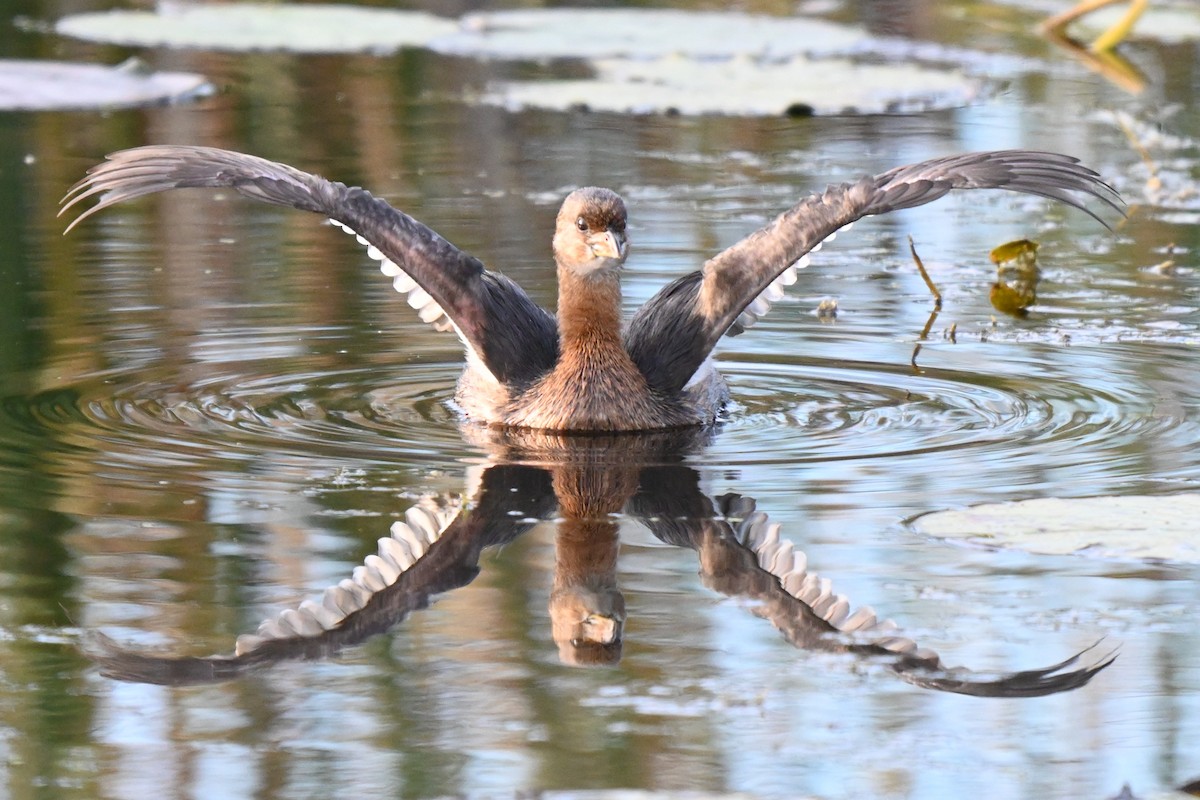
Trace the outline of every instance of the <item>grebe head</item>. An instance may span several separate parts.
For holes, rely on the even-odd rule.
[[[624,202],[620,196],[608,189],[588,187],[573,191],[564,201],[558,215],[553,243],[554,254],[560,269],[579,275],[585,275],[619,269],[623,264],[628,252],[628,243],[626,235],[626,211]]]

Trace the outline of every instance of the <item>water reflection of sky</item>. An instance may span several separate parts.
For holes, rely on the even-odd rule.
[[[1135,203],[1145,201],[1141,160],[1101,110],[1125,110],[1156,125],[1158,107],[1183,106],[1163,126],[1195,139],[1194,47],[1134,43],[1127,50],[1152,76],[1145,95],[1132,99],[1025,35],[1027,16],[974,31],[931,12],[914,19],[921,36],[979,48],[1019,40],[1050,72],[1020,74],[986,103],[952,112],[866,119],[683,119],[479,110],[451,99],[484,68],[410,52],[390,59],[144,53],[156,67],[209,73],[231,91],[193,106],[95,114],[0,116],[5,332],[0,348],[0,586],[4,779],[7,785],[52,784],[62,796],[323,796],[352,789],[413,796],[619,786],[841,797],[1110,797],[1128,780],[1139,796],[1199,776],[1194,568],[994,552],[925,540],[902,524],[915,513],[996,500],[1195,488],[1197,277],[1144,273],[1174,241],[1181,268],[1195,269],[1188,201],[1143,205],[1114,237],[1080,214],[1021,197],[978,193],[860,225],[822,252],[767,319],[720,350],[739,410],[694,465],[710,493],[747,492],[854,604],[870,604],[952,662],[1000,672],[1045,665],[1107,636],[1122,655],[1086,689],[1039,700],[987,701],[920,690],[846,656],[795,651],[748,606],[704,588],[693,552],[669,547],[626,518],[619,574],[629,613],[622,664],[606,671],[563,668],[549,634],[555,530],[547,525],[484,557],[477,581],[332,661],[284,663],[226,684],[177,690],[105,680],[65,642],[93,629],[151,653],[229,653],[236,636],[344,578],[418,495],[463,491],[463,475],[484,453],[463,441],[444,404],[457,371],[457,344],[416,322],[350,242],[304,217],[191,193],[111,211],[62,240],[54,203],[85,166],[110,150],[152,141],[188,141],[256,152],[374,188],[552,302],[548,227],[565,188],[603,182],[625,192],[633,210],[629,306],[768,219],[802,190],[950,151],[1020,146],[1065,150],[1101,170]],[[988,249],[1022,235],[1042,242],[1041,305],[1024,321],[1001,316],[988,304]],[[906,253],[910,234],[947,298],[914,374],[908,363],[932,304]],[[1191,181],[1195,150],[1153,150],[1170,180]],[[826,295],[839,299],[837,323],[819,323],[812,309]],[[108,58],[108,50],[72,42],[55,57]],[[29,56],[49,41],[22,33]]]

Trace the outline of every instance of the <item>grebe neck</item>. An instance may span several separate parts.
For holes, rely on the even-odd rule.
[[[581,276],[562,270],[559,277],[558,315],[562,350],[565,355],[573,351],[588,350],[598,347],[614,347],[623,351],[621,327],[621,291],[619,277],[615,268]]]

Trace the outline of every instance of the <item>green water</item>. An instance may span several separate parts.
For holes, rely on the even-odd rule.
[[[0,619],[0,798],[147,797],[514,796],[514,791],[630,789],[745,793],[753,797],[1110,798],[1127,780],[1141,797],[1200,776],[1200,650],[1194,565],[1115,562],[965,548],[919,537],[903,523],[918,513],[1006,499],[1195,491],[1200,463],[1196,166],[1195,45],[1136,41],[1123,50],[1147,76],[1143,93],[1133,96],[1030,33],[1037,14],[1001,3],[830,3],[831,17],[870,23],[879,35],[943,44],[998,83],[971,107],[911,116],[755,119],[500,111],[461,100],[500,66],[413,50],[385,57],[134,51],[8,28],[5,55],[115,62],[135,52],[155,68],[205,73],[220,92],[192,104],[106,112],[0,113]],[[620,664],[596,670],[563,665],[550,632],[557,514],[532,497],[516,511],[551,520],[479,556],[480,575],[379,635],[316,660],[289,660],[213,685],[166,687],[111,680],[84,654],[94,633],[139,653],[170,657],[232,654],[237,636],[345,578],[420,496],[473,495],[470,476],[511,456],[464,437],[449,403],[462,358],[456,339],[422,325],[354,243],[311,216],[202,192],[175,193],[100,213],[64,238],[56,203],[87,167],[115,149],[165,141],[249,151],[373,190],[553,304],[550,235],[558,201],[574,185],[611,185],[629,201],[633,250],[625,283],[628,308],[826,183],[953,151],[1028,146],[1077,154],[1129,200],[1131,217],[1112,234],[1082,214],[1013,194],[975,194],[860,224],[822,251],[767,318],[717,353],[736,400],[724,428],[680,458],[704,496],[747,495],[855,606],[868,604],[948,662],[995,674],[1049,665],[1103,638],[1121,657],[1083,689],[1044,698],[983,700],[921,689],[898,679],[882,660],[796,649],[756,613],[761,602],[729,599],[706,580],[697,552],[657,536],[630,513],[617,516],[622,543],[615,579],[628,610]],[[1023,236],[1041,242],[1038,304],[1022,319],[990,306],[991,247]],[[934,305],[907,252],[910,234],[946,299],[912,368],[913,352]],[[1150,192],[1147,167],[1114,118],[1119,111],[1137,122],[1164,189]],[[71,8],[30,3],[13,13],[49,20]],[[837,320],[820,321],[816,306],[836,297]]]

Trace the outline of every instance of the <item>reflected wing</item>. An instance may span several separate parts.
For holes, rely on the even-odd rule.
[[[1080,209],[1105,224],[1074,192],[1100,200],[1106,207],[1122,211],[1120,196],[1095,173],[1067,155],[1015,150],[958,155],[901,167],[852,183],[830,186],[822,194],[809,196],[765,227],[709,260],[702,270],[672,282],[637,311],[626,336],[627,348],[653,387],[667,394],[682,390],[722,336],[741,332],[782,295],[782,287],[794,281],[794,268],[805,264],[800,260],[857,219],[929,203],[956,189],[999,188],[1051,198]]]
[[[131,650],[98,633],[90,634],[86,652],[106,676],[126,681],[166,685],[187,685],[220,682],[281,661],[323,659],[393,628],[413,612],[426,608],[435,596],[469,584],[479,573],[478,560],[483,549],[511,542],[549,514],[555,503],[549,475],[542,469],[505,464],[484,471],[480,489],[469,508],[460,503],[437,504],[427,497],[405,512],[405,521],[392,524],[389,536],[380,539],[378,551],[353,570],[352,576],[326,589],[319,601],[308,600],[263,622],[254,634],[239,636],[234,656],[180,657],[151,655]]]
[[[481,262],[459,250],[426,226],[360,188],[345,186],[279,163],[244,154],[212,148],[185,146],[150,146],[116,152],[91,170],[64,198],[63,211],[92,195],[102,195],[100,202],[85,211],[67,227],[67,231],[92,214],[114,204],[172,188],[227,187],[255,200],[325,215],[368,247],[368,254],[381,262],[381,267],[424,320],[444,329],[454,326],[468,350],[498,381],[509,386],[525,386],[553,367],[559,346],[555,318],[536,305],[512,280],[486,270]]]
[[[860,657],[881,660],[906,681],[922,687],[959,694],[992,697],[1028,697],[1048,695],[1081,687],[1115,660],[1115,651],[1087,660],[1083,659],[1096,645],[1046,668],[1012,673],[985,674],[962,668],[947,668],[935,652],[898,633],[896,622],[879,619],[872,607],[862,606],[852,612],[848,598],[835,592],[831,581],[809,569],[807,556],[783,536],[779,523],[772,523],[751,498],[729,493],[712,501],[699,488],[696,471],[686,467],[649,468],[643,472],[639,491],[628,509],[663,542],[697,550],[704,585],[723,594],[751,601],[751,612],[769,621],[793,647],[808,650],[851,653]]]

